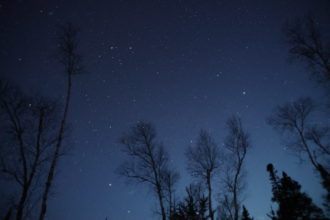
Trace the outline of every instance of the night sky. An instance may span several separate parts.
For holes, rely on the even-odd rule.
[[[304,191],[308,192],[317,204],[321,204],[321,187],[309,163],[301,163],[287,151],[280,136],[265,121],[276,105],[291,101],[301,96],[310,96],[319,99],[323,94],[321,89],[309,79],[310,74],[302,62],[289,62],[288,48],[282,29],[284,21],[309,14],[314,14],[321,24],[329,25],[330,2],[326,0],[281,0],[271,1],[223,0],[197,1],[174,0],[160,1],[128,0],[124,1],[98,0],[1,0],[0,17],[0,43],[1,77],[5,77],[28,92],[36,92],[55,97],[64,96],[65,80],[61,66],[52,58],[56,47],[56,26],[69,21],[80,27],[79,42],[84,60],[85,73],[74,77],[73,93],[69,119],[73,130],[71,138],[73,149],[70,154],[61,160],[56,178],[53,198],[51,199],[47,215],[50,220],[60,219],[67,220],[77,219],[84,220],[98,219],[127,220],[146,220],[159,218],[152,212],[158,206],[153,195],[145,186],[127,185],[124,179],[113,173],[126,157],[120,149],[117,139],[135,123],[141,120],[152,122],[156,127],[159,139],[163,142],[181,175],[177,191],[179,197],[183,195],[185,186],[194,180],[186,173],[185,149],[196,141],[199,130],[203,128],[210,132],[220,146],[226,134],[225,122],[231,115],[239,115],[251,136],[253,148],[248,152],[245,168],[247,172],[247,187],[244,203],[256,220],[266,219],[271,206],[271,190],[266,165],[271,162],[280,171],[284,170],[301,183]]]

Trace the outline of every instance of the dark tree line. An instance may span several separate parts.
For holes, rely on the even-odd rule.
[[[162,200],[164,193],[155,186],[155,191],[158,196],[163,220],[168,219],[209,219],[236,220],[240,219],[249,220],[253,219],[246,208],[242,203],[242,194],[244,187],[244,161],[250,145],[250,138],[247,132],[243,128],[240,118],[234,117],[227,121],[228,134],[223,147],[219,147],[212,136],[207,131],[202,130],[199,135],[195,146],[187,148],[186,155],[188,163],[187,171],[200,182],[199,186],[191,185],[186,188],[186,196],[178,203],[169,203],[169,211],[167,215]],[[293,152],[302,160],[307,159],[317,173],[322,186],[327,192],[324,198],[324,207],[330,216],[330,175],[329,171],[330,151],[330,129],[327,123],[318,123],[320,108],[311,98],[304,97],[295,101],[278,106],[268,120],[268,124],[285,136],[287,148]],[[324,88],[330,96],[330,55],[329,44],[322,35],[315,20],[311,18],[307,18],[292,24],[288,24],[284,30],[290,47],[289,52],[294,57],[304,61],[312,71],[312,75],[316,82]],[[272,186],[273,195],[272,201],[278,205],[276,212],[273,208],[268,216],[273,220],[328,219],[321,208],[317,207],[306,193],[302,192],[300,184],[288,176],[284,171],[280,178],[271,163],[267,168]],[[213,207],[214,184],[215,180],[222,183],[222,187],[217,208]],[[136,177],[126,173],[126,177]],[[140,182],[149,182],[144,179]],[[163,185],[153,183],[152,185]]]
[[[200,184],[192,184],[186,187],[186,197],[175,204],[176,198],[174,193],[176,184],[179,178],[179,174],[174,169],[169,167],[169,155],[166,151],[164,146],[157,138],[155,127],[150,123],[140,122],[133,126],[129,131],[120,138],[120,142],[129,159],[120,166],[117,171],[119,175],[126,177],[130,180],[144,184],[151,188],[158,201],[159,211],[163,220],[170,219],[216,219],[216,206],[212,206],[214,199],[214,183],[216,178],[221,176],[226,163],[226,172],[223,176],[227,192],[221,197],[226,199],[221,201],[224,208],[220,212],[229,219],[238,220],[242,214],[241,199],[241,195],[243,187],[243,164],[247,151],[250,147],[249,136],[243,128],[240,118],[236,117],[232,117],[227,122],[228,135],[225,141],[225,147],[221,148],[207,131],[202,130],[197,138],[196,145],[188,147],[186,151],[187,165],[187,170]],[[224,157],[230,158],[225,162]]]
[[[169,219],[174,220],[204,220],[208,219],[207,211],[208,209],[208,197],[205,196],[203,188],[201,184],[190,184],[186,189],[186,195],[183,199],[176,207]]]
[[[203,130],[199,133],[195,146],[188,147],[185,154],[187,162],[187,172],[200,183],[187,185],[185,195],[182,199],[176,197],[176,186],[179,180],[179,174],[169,163],[170,156],[162,143],[158,138],[155,127],[151,123],[139,122],[120,138],[120,143],[129,160],[117,169],[119,174],[149,187],[157,198],[159,210],[162,220],[240,220],[253,220],[243,203],[244,177],[244,162],[251,146],[249,133],[244,129],[240,117],[232,117],[226,122],[227,134],[223,146],[219,146],[209,132]],[[64,103],[47,97],[27,95],[22,91],[3,80],[0,81],[0,137],[0,164],[1,180],[16,184],[18,192],[2,215],[5,220],[14,219],[18,220],[31,218],[46,219],[47,206],[59,161],[64,152],[65,140],[68,135],[67,122],[70,108],[73,76],[82,72],[82,62],[78,48],[77,29],[69,24],[60,27],[58,42],[58,60],[64,69],[66,86]],[[268,120],[270,125],[284,135],[289,149],[302,159],[307,159],[316,172],[321,184],[325,190],[324,205],[328,215],[319,207],[315,205],[310,197],[301,190],[301,185],[284,172],[279,176],[271,163],[267,167],[272,188],[272,202],[276,203],[276,210],[272,209],[268,216],[273,220],[322,220],[329,219],[330,211],[330,126],[325,123],[315,123],[319,108],[311,98],[304,97],[295,101],[278,106]],[[295,57],[305,61],[312,70],[313,77],[325,90],[330,96],[330,55],[329,44],[324,39],[314,19],[308,18],[287,26],[285,30],[290,47],[289,52]],[[220,195],[216,204],[216,192]]]

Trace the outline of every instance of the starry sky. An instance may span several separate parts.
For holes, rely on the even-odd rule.
[[[83,0],[2,0],[0,10],[0,45],[1,75],[29,92],[38,92],[55,97],[64,96],[65,80],[61,68],[52,56],[56,47],[56,25],[70,21],[80,27],[79,42],[84,60],[85,74],[74,76],[74,85],[69,120],[73,129],[72,135],[73,151],[60,162],[55,183],[54,194],[50,202],[47,215],[49,220],[61,219],[65,220],[78,219],[83,220],[98,219],[127,220],[158,219],[154,212],[157,203],[151,192],[143,186],[127,185],[125,179],[120,178],[113,172],[126,158],[117,142],[122,133],[139,120],[152,122],[156,127],[159,139],[163,142],[181,176],[177,191],[178,196],[183,195],[184,189],[192,180],[185,170],[186,166],[184,152],[188,145],[194,144],[200,128],[209,131],[220,146],[226,134],[225,121],[234,114],[241,116],[244,124],[251,135],[253,148],[248,152],[245,168],[247,172],[247,187],[244,203],[256,220],[265,219],[270,209],[271,188],[265,167],[267,163],[273,163],[278,170],[284,170],[302,184],[303,188],[320,205],[322,192],[309,163],[301,163],[286,150],[280,137],[265,121],[275,106],[302,96],[321,97],[323,92],[310,80],[308,70],[299,62],[290,63],[288,59],[288,50],[282,30],[284,21],[313,13],[321,23],[329,25],[330,2],[326,0],[278,0],[274,1],[254,0],[152,0]]]

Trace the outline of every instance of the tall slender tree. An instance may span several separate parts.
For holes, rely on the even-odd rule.
[[[188,170],[192,176],[198,178],[205,183],[207,187],[208,197],[208,208],[210,219],[214,220],[214,211],[212,205],[212,178],[216,175],[216,171],[220,169],[221,163],[221,157],[222,155],[220,149],[211,136],[207,131],[201,130],[195,147],[189,147],[186,152],[186,156],[188,161]]]
[[[82,69],[82,63],[81,56],[78,50],[78,40],[77,36],[78,32],[78,29],[74,27],[70,22],[60,27],[59,31],[58,44],[58,61],[63,65],[66,78],[67,87],[62,118],[60,122],[60,126],[57,137],[56,143],[49,170],[47,178],[46,183],[45,189],[42,196],[42,202],[40,211],[39,220],[43,220],[45,217],[47,209],[47,203],[49,195],[53,182],[55,173],[58,163],[59,157],[61,153],[63,142],[63,137],[65,132],[71,99],[72,87],[72,76],[81,73]]]
[[[124,135],[120,138],[120,142],[123,147],[123,151],[131,158],[119,167],[117,173],[139,183],[143,183],[150,187],[157,197],[158,199],[160,211],[163,220],[166,220],[166,212],[165,195],[166,191],[165,187],[166,185],[164,181],[168,176],[168,154],[161,143],[157,140],[155,127],[149,123],[140,122],[131,128],[129,133]]]
[[[227,157],[227,167],[224,179],[226,190],[222,203],[223,207],[223,211],[227,212],[228,218],[232,220],[238,220],[240,216],[241,202],[241,194],[244,187],[244,183],[243,179],[244,175],[243,166],[247,151],[250,147],[250,139],[248,134],[243,128],[242,123],[240,117],[234,116],[228,120],[227,123],[228,134],[225,140],[225,144],[224,145],[228,152]]]

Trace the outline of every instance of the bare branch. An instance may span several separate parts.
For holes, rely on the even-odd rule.
[[[290,46],[289,53],[294,57],[302,60],[306,62],[308,66],[312,69],[313,75],[318,83],[327,87],[329,87],[330,77],[330,53],[329,42],[325,42],[325,39],[322,35],[318,24],[313,17],[309,16],[302,19],[297,19],[295,23],[287,24],[284,31],[286,35],[287,41]]]
[[[130,158],[130,163],[124,163],[118,170],[119,174],[128,178],[133,179],[141,183],[147,183],[157,195],[163,220],[166,220],[165,203],[164,205],[165,193],[165,177],[168,173],[168,155],[163,146],[163,145],[156,141],[156,132],[154,127],[149,123],[140,122],[131,128],[129,133],[124,135],[119,140],[123,148],[123,150]]]

